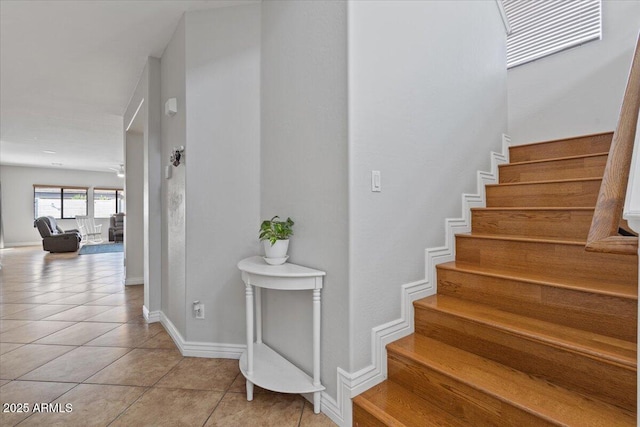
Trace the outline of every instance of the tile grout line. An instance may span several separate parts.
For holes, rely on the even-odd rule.
[[[222,395],[217,403],[202,425],[202,427],[204,427],[212,416],[218,408],[220,404],[229,392],[230,389],[233,384],[242,373],[240,371],[233,380],[229,384],[223,392]]]
[[[130,404],[119,413],[117,414],[115,418],[110,421],[106,426],[108,427],[109,426],[117,420],[126,412],[136,403],[146,394],[153,388],[151,387],[145,387],[145,390]]]

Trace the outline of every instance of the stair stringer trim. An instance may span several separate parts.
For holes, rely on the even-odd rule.
[[[466,233],[471,232],[471,209],[486,207],[486,185],[490,184],[494,184],[498,182],[498,165],[508,163],[509,155],[509,148],[511,140],[508,135],[502,134],[502,153],[491,152],[491,172],[477,171],[477,192],[474,194],[462,194],[462,218],[447,218],[445,221],[445,245],[441,247],[429,248],[425,250],[425,272],[426,282],[433,286],[433,292],[429,295],[437,293],[436,266],[441,263],[450,262],[455,260],[455,234]]]
[[[441,247],[429,248],[425,250],[425,279],[407,284],[401,286],[401,317],[373,328],[371,333],[372,349],[372,364],[352,374],[338,366],[337,371],[337,395],[335,399],[323,391],[321,402],[322,412],[340,426],[352,426],[352,398],[387,379],[386,345],[414,332],[414,315],[413,302],[437,293],[436,265],[455,260],[455,234],[471,232],[471,208],[485,207],[486,203],[485,185],[498,182],[498,166],[508,162],[511,139],[508,135],[502,134],[502,153],[491,152],[491,172],[477,171],[477,194],[462,194],[462,218],[449,218],[445,220],[445,245]]]

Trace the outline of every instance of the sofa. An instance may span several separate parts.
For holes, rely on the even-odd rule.
[[[110,216],[110,224],[108,232],[109,240],[111,242],[122,242],[124,234],[124,221],[125,213],[117,213]]]
[[[42,238],[43,249],[51,253],[74,252],[78,250],[80,246],[81,236],[80,231],[75,229],[67,230],[60,229],[54,217],[49,216],[44,216],[36,219],[34,224],[37,228]]]

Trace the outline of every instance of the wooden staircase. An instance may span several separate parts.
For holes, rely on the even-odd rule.
[[[353,399],[354,426],[589,426],[636,426],[636,364],[638,257],[634,254],[620,254],[585,251],[586,243],[613,134],[608,133],[512,147],[510,151],[511,163],[500,167],[499,184],[486,186],[487,208],[472,210],[472,233],[456,236],[456,261],[437,266],[438,294],[415,302],[415,333],[387,346],[389,379]]]

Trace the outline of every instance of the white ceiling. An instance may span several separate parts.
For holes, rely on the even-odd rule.
[[[226,6],[242,3],[237,0],[222,1],[118,0],[26,1],[0,0],[0,164],[106,171],[123,163],[123,114],[145,64],[147,56],[160,57],[184,11]],[[42,150],[54,150],[56,154],[45,154]]]

